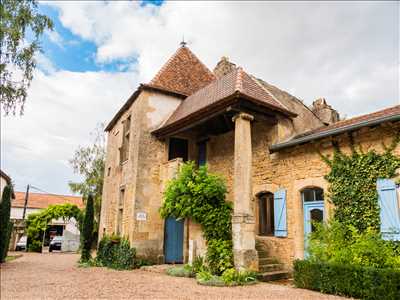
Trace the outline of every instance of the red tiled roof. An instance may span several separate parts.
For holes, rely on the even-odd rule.
[[[185,95],[190,95],[211,82],[216,79],[214,75],[187,47],[183,46],[178,49],[175,53],[164,65],[156,75],[150,82],[149,85],[161,89],[163,89]]]
[[[392,121],[400,121],[400,105],[390,107],[379,111],[355,117],[345,120],[334,123],[328,126],[321,127],[304,133],[296,136],[288,141],[273,145],[270,147],[270,151],[273,152],[300,144],[323,138],[340,134],[348,131],[355,130],[362,127],[366,126],[375,125],[385,122]]]
[[[29,208],[46,208],[50,205],[64,204],[68,203],[77,205],[79,208],[83,208],[84,204],[81,196],[77,196],[57,195],[52,194],[32,193],[30,191],[27,206]],[[24,207],[25,199],[25,192],[15,192],[15,198],[12,202],[12,207]]]
[[[274,99],[275,98],[250,76],[239,67],[235,69],[231,72],[214,81],[205,87],[185,99],[178,107],[168,120],[158,131],[170,126],[201,112],[213,106],[220,105],[225,99],[236,95],[247,99],[260,105],[265,106],[272,110],[279,111],[287,115],[292,116],[296,115]]]
[[[345,120],[339,121],[328,126],[324,126],[307,132],[296,137],[304,136],[312,134],[320,133],[331,130],[336,129],[342,128],[364,122],[375,120],[384,117],[395,115],[400,115],[400,105],[396,106],[392,107],[371,113],[355,117]]]

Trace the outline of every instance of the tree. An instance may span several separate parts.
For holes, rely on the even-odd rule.
[[[12,188],[9,184],[4,188],[2,196],[2,200],[0,204],[0,262],[4,262],[5,258],[7,255],[8,248],[10,236],[12,228],[12,224],[10,221],[11,198],[12,192]]]
[[[81,254],[81,262],[86,262],[90,260],[91,256],[91,249],[93,238],[94,212],[93,201],[93,197],[90,193],[89,195],[86,202],[86,206],[83,225],[82,227],[83,241],[82,249]]]
[[[81,194],[87,200],[90,193],[94,199],[94,208],[95,232],[98,232],[98,225],[100,217],[102,192],[103,186],[105,163],[105,147],[104,124],[101,124],[90,134],[95,136],[93,145],[85,147],[79,146],[75,152],[73,158],[69,161],[73,168],[75,173],[77,173],[83,176],[83,182],[70,182],[69,185],[72,192]]]
[[[53,30],[53,22],[46,16],[38,13],[38,8],[36,0],[2,0],[0,3],[0,32],[1,44],[0,79],[1,83],[0,90],[0,104],[5,114],[14,113],[19,109],[21,115],[23,113],[24,105],[27,95],[27,90],[33,77],[33,72],[36,66],[35,55],[38,51],[41,51],[39,39],[46,29]]]

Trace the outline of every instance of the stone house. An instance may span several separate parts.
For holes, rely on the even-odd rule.
[[[141,84],[106,127],[108,138],[100,229],[100,236],[114,233],[127,237],[140,255],[156,257],[166,262],[180,262],[190,260],[195,255],[204,255],[206,248],[200,226],[189,220],[162,219],[159,214],[166,182],[174,176],[183,161],[192,160],[201,165],[206,163],[211,171],[220,174],[225,178],[228,189],[227,200],[234,202],[233,227],[233,239],[235,263],[237,267],[258,267],[258,254],[276,258],[289,267],[294,259],[304,257],[304,238],[312,229],[310,220],[327,220],[332,208],[327,198],[327,183],[323,177],[330,171],[317,152],[328,154],[333,152],[332,142],[337,142],[345,151],[349,151],[349,135],[365,150],[372,148],[382,151],[382,142],[389,143],[400,128],[400,106],[391,107],[380,111],[346,120],[339,121],[339,114],[322,98],[315,101],[309,109],[302,101],[282,90],[249,74],[223,57],[212,72],[183,44],[148,84]],[[398,218],[400,218],[399,206],[396,201]],[[400,156],[400,146],[394,150]]]

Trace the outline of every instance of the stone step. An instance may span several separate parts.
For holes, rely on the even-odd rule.
[[[262,272],[280,271],[282,271],[284,269],[284,265],[282,264],[269,264],[261,265],[260,263],[259,267],[259,271]]]
[[[290,273],[287,271],[282,270],[280,271],[276,271],[266,272],[258,274],[257,279],[264,282],[277,280],[286,279],[290,277]]]
[[[278,264],[279,262],[276,258],[272,257],[260,258],[260,255],[259,258],[259,265],[274,264]]]

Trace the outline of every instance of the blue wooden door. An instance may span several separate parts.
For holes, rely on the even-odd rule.
[[[168,217],[165,221],[165,245],[164,249],[165,253],[165,263],[183,263],[183,246],[184,224],[184,220],[177,220],[172,217]]]
[[[305,249],[305,256],[307,256],[307,251],[306,253],[307,246],[307,242],[309,234],[315,230],[315,222],[323,222],[324,220],[324,202],[322,201],[314,201],[312,202],[304,202],[304,227]]]

